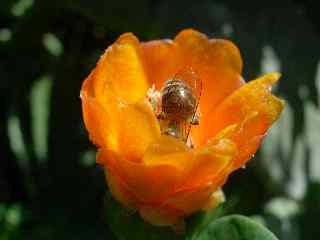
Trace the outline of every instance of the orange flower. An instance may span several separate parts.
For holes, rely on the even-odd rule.
[[[207,209],[216,206],[222,194],[218,194],[230,173],[242,166],[253,156],[270,126],[277,118],[283,108],[284,102],[270,93],[271,85],[277,81],[281,74],[275,73],[268,74],[246,84],[241,76],[242,62],[239,51],[235,45],[229,41],[218,39],[208,39],[205,34],[189,29],[179,33],[174,40],[158,40],[142,43],[131,33],[122,34],[117,41],[107,49],[98,62],[96,67],[83,83],[81,94],[84,122],[89,132],[90,138],[99,149],[97,155],[97,163],[104,165],[108,186],[115,198],[128,208],[136,209],[146,221],[156,225],[173,225],[184,217],[201,209]],[[181,69],[190,67],[195,70],[202,80],[203,88],[199,106],[201,114],[200,125],[192,127],[191,134],[194,148],[190,148],[182,141],[161,133],[159,122],[146,96],[149,88],[154,84],[159,91],[165,81],[173,76]]]

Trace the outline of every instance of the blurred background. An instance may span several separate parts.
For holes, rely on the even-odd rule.
[[[250,216],[264,224],[282,240],[304,240],[320,238],[319,220],[320,216],[320,25],[317,18],[318,12],[315,1],[246,1],[201,1],[137,0],[133,1],[85,0],[48,1],[44,0],[1,0],[0,5],[0,240],[15,239],[115,239],[101,217],[102,201],[106,188],[102,169],[95,165],[95,147],[90,143],[82,121],[79,93],[82,81],[87,76],[106,47],[110,44],[123,32],[131,31],[144,41],[161,38],[173,38],[181,29],[192,27],[207,34],[211,37],[232,39],[239,47],[244,61],[244,78],[250,80],[265,72],[280,71],[283,75],[281,81],[274,89],[275,93],[288,101],[286,107],[279,120],[270,131],[260,150],[247,166],[233,174],[224,189],[228,198],[227,213],[238,213]]]

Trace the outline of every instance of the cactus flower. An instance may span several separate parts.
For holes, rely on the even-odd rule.
[[[209,39],[206,35],[191,29],[181,31],[173,40],[155,40],[147,42],[141,42],[131,33],[122,34],[104,53],[93,70],[82,85],[81,96],[84,122],[89,134],[90,139],[98,148],[96,162],[104,166],[107,184],[113,196],[127,208],[137,210],[145,221],[155,225],[174,225],[190,214],[200,210],[205,210],[215,207],[222,199],[221,188],[231,173],[245,164],[255,153],[267,131],[282,111],[284,102],[271,94],[271,87],[280,77],[280,73],[271,73],[246,83],[241,75],[242,61],[238,48],[231,41],[219,39]],[[153,86],[157,91],[161,89],[165,81],[171,78],[181,69],[190,67],[197,72],[202,81],[202,92],[198,107],[201,117],[198,125],[192,126],[190,134],[193,144],[192,148],[178,139],[162,133],[159,122],[147,96],[148,90]]]

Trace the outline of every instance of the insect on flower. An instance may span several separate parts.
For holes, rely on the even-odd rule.
[[[161,133],[175,137],[185,142],[188,146],[193,147],[192,140],[189,135],[192,125],[198,125],[200,120],[200,115],[198,109],[198,107],[202,89],[202,82],[199,76],[191,69],[183,69],[177,73],[174,77],[166,81],[160,93],[161,111],[157,115],[157,117],[160,121]]]
[[[170,226],[178,224],[186,217],[200,210],[215,208],[222,200],[221,189],[231,173],[247,163],[257,150],[271,125],[276,121],[284,106],[284,102],[271,93],[270,86],[276,83],[280,77],[280,73],[271,73],[246,83],[241,74],[243,64],[239,49],[230,41],[222,39],[210,39],[204,34],[192,29],[182,30],[173,40],[156,40],[141,42],[131,33],[124,33],[107,49],[82,85],[81,96],[84,122],[90,138],[98,146],[97,163],[103,165],[109,189],[113,196],[127,208],[137,210],[145,221],[158,226]]]

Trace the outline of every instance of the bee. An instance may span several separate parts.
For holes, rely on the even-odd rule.
[[[191,139],[188,139],[192,125],[199,125],[200,117],[198,107],[202,89],[202,82],[199,76],[191,69],[184,70],[180,71],[172,78],[166,81],[160,92],[160,112],[157,116],[160,122],[162,134],[170,135],[183,141],[192,147],[192,143]]]

